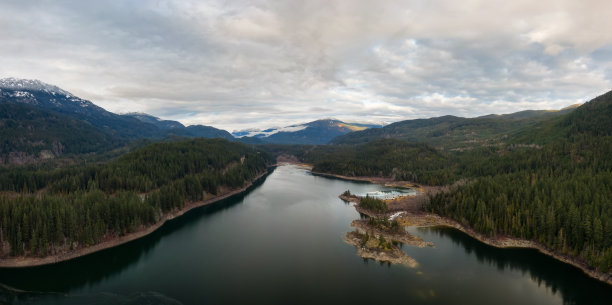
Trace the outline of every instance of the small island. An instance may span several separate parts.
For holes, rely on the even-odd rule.
[[[389,216],[389,208],[385,200],[374,198],[369,196],[361,197],[353,194],[348,190],[339,196],[342,200],[355,203],[356,210],[361,214],[367,216],[367,219],[354,220],[350,225],[357,230],[347,233],[344,238],[344,241],[351,245],[357,247],[357,254],[364,259],[372,259],[382,262],[389,262],[395,264],[400,264],[414,268],[419,265],[416,261],[400,249],[400,245],[406,244],[412,246],[421,247],[433,246],[433,243],[428,242],[405,231],[404,227],[397,219],[400,214],[396,213]]]
[[[413,268],[417,267],[418,263],[400,249],[396,241],[387,241],[381,234],[378,237],[369,235],[369,233],[362,233],[356,230],[348,233],[344,236],[344,241],[349,244],[357,247],[358,255],[363,258],[367,259],[371,259],[382,262],[387,262],[395,264],[401,264]]]

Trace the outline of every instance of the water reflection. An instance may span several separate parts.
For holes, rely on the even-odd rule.
[[[353,207],[344,205],[337,196],[348,188],[357,192],[369,192],[380,188],[379,186],[311,176],[304,170],[284,166],[273,173],[257,190],[191,212],[167,224],[149,236],[116,248],[60,264],[36,268],[13,270],[0,270],[0,282],[31,292],[19,292],[0,287],[0,304],[177,304],[177,300],[185,304],[298,304],[483,304],[611,304],[612,287],[588,278],[579,270],[530,250],[491,248],[453,229],[407,229],[412,233],[437,243],[435,248],[402,247],[404,251],[422,264],[416,269],[364,260],[355,255],[355,248],[342,242],[342,235],[351,230],[350,221],[360,217]]]
[[[244,197],[253,190],[264,183],[266,176],[252,185],[247,191],[214,203],[191,210],[180,218],[168,221],[159,229],[144,237],[114,248],[104,250],[68,261],[44,266],[27,268],[8,268],[0,269],[0,283],[9,287],[4,287],[3,296],[9,295],[20,294],[25,297],[35,295],[40,292],[65,292],[83,286],[92,285],[108,279],[125,270],[143,258],[147,256],[150,251],[155,248],[162,238],[175,232],[195,224],[205,215],[210,215],[229,209],[243,202]]]
[[[480,263],[496,267],[500,271],[519,271],[523,274],[527,274],[539,286],[547,287],[554,293],[561,293],[565,304],[610,304],[610,292],[612,287],[600,281],[586,277],[580,269],[540,253],[534,249],[502,249],[486,245],[462,232],[451,228],[435,227],[437,228],[419,228],[419,231],[432,233],[441,237],[447,237],[456,245],[464,249],[465,253],[474,255]]]

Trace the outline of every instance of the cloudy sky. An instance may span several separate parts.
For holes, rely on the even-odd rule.
[[[506,113],[526,109],[557,109],[595,97],[612,89],[612,0],[522,0],[504,1],[452,0],[343,1],[321,0],[293,1],[204,1],[188,0],[62,1],[1,0],[0,5],[0,77],[34,78],[56,85],[114,112],[144,112],[190,124],[212,125],[232,131],[252,127],[280,126],[329,117],[362,122],[387,122],[444,115],[474,116],[492,113]]]

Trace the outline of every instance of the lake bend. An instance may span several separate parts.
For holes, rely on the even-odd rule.
[[[352,204],[339,200],[338,195],[347,190],[357,194],[389,192],[385,187],[375,184],[343,180],[313,175],[305,168],[293,165],[278,166],[246,192],[207,206],[197,208],[176,219],[169,221],[150,235],[120,246],[68,261],[46,266],[15,269],[0,269],[0,304],[343,304],[521,304],[612,304],[612,286],[589,277],[576,267],[560,262],[533,249],[499,249],[484,244],[455,229],[407,227],[410,233],[434,243],[434,247],[419,248],[403,245],[402,250],[419,263],[415,268],[361,259],[357,254],[357,249],[343,241],[343,236],[354,229],[350,226],[352,221],[361,217]]]

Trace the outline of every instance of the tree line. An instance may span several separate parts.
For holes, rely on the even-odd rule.
[[[220,187],[233,188],[240,187],[265,171],[273,159],[268,154],[244,145],[217,139],[199,139],[172,143],[156,143],[127,154],[113,161],[100,165],[55,169],[10,170],[0,174],[0,186],[4,192],[0,199],[0,241],[7,241],[10,246],[10,255],[23,255],[44,256],[58,251],[96,244],[107,238],[125,234],[157,222],[165,213],[182,208],[186,202],[202,200],[218,194]]]

